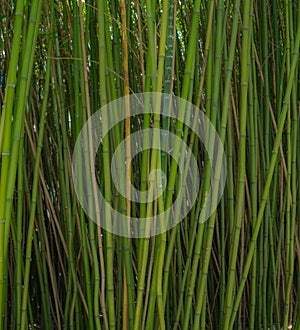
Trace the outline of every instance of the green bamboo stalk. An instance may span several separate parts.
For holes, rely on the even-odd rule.
[[[107,95],[105,71],[106,63],[105,57],[106,53],[105,46],[105,36],[103,31],[105,31],[104,24],[105,19],[104,16],[104,1],[101,0],[97,1],[98,13],[98,29],[99,51],[99,58],[100,98],[101,106],[104,106],[107,102]],[[107,232],[106,235],[106,258],[107,262],[106,269],[106,282],[107,304],[109,325],[110,329],[115,329],[115,315],[114,296],[113,273],[113,242],[111,233]],[[110,168],[109,153],[109,141],[107,136],[103,140],[103,164],[104,168],[108,169]],[[104,193],[106,201],[111,202],[111,181],[109,175],[104,175]],[[110,222],[111,216],[107,210],[104,216],[106,221]],[[104,132],[108,122],[108,118],[104,118],[102,123]]]
[[[48,81],[48,88],[46,87],[45,95],[41,116],[39,133],[37,153],[36,156],[34,172],[34,177],[32,195],[30,215],[28,233],[28,239],[26,247],[26,259],[24,274],[24,283],[22,301],[21,326],[21,329],[25,329],[26,322],[27,298],[29,283],[30,267],[32,240],[36,207],[36,203],[38,184],[38,173],[42,148],[42,144],[44,136],[44,132],[47,100],[49,91],[49,85],[50,75],[47,77]],[[34,45],[37,35],[38,25],[41,13],[42,3],[37,1],[32,7],[31,18],[30,23],[32,23],[32,32],[29,26],[28,34],[28,38],[32,38],[32,44]],[[28,54],[33,53],[31,49],[28,49]],[[32,66],[33,58],[31,58],[31,65],[28,66]],[[16,132],[18,127],[16,123]],[[15,148],[18,147],[17,143]],[[30,67],[25,69],[28,70]],[[22,105],[20,103],[20,108]],[[14,143],[13,149],[15,145]],[[33,57],[32,55],[29,56]]]
[[[15,279],[16,285],[15,292],[16,290],[15,297],[15,315],[14,313],[15,321],[15,327],[20,329],[21,321],[21,308],[22,286],[22,273],[24,269],[23,265],[22,256],[22,220],[23,213],[22,215],[24,201],[23,200],[24,196],[23,185],[23,167],[24,161],[23,148],[23,140],[21,143],[19,152],[18,167],[18,209],[17,213],[16,234],[16,269],[15,274],[16,278]]]
[[[269,109],[270,105],[269,94],[269,68],[268,59],[269,53],[268,49],[269,44],[268,33],[268,24],[267,3],[265,2],[262,6],[262,43],[265,45],[262,49],[263,70],[264,78],[264,92],[262,106],[264,110],[263,116],[264,120],[263,119],[264,126],[262,130],[264,133],[264,142],[262,143],[262,147],[264,150],[264,172],[268,174],[270,159],[269,161],[270,149],[270,122]],[[262,281],[262,306],[263,324],[264,328],[267,328],[267,289],[268,265],[269,253],[268,249],[269,243],[269,230],[270,214],[269,210],[270,206],[269,201],[267,201],[266,208],[264,226],[264,232],[262,245],[263,247],[263,265],[262,274],[263,272]]]
[[[250,71],[249,84],[249,110],[248,114],[249,118],[249,126],[250,152],[251,158],[249,178],[250,184],[251,209],[252,221],[252,226],[254,226],[256,221],[257,213],[257,191],[258,187],[257,176],[257,168],[258,166],[257,161],[258,149],[257,126],[255,120],[257,113],[257,104],[255,95],[256,91],[256,79],[254,70]],[[255,251],[254,255],[251,275],[250,298],[250,307],[249,328],[254,330],[255,319],[256,299],[256,283],[257,261],[257,252]],[[252,66],[253,64],[253,48],[252,50],[251,58],[252,60]]]
[[[147,57],[146,76],[146,93],[151,87],[156,92],[157,78],[156,59],[155,44],[156,40],[154,32],[154,24],[155,20],[151,6],[151,1],[146,1],[148,35],[148,42],[149,56]],[[139,329],[140,325],[143,307],[142,301],[145,288],[145,282],[149,244],[149,239],[145,238],[140,249],[139,260],[139,266],[137,300],[136,305],[134,325],[135,330]],[[146,191],[148,180],[147,167],[149,152],[143,148],[141,179],[141,191]],[[152,204],[145,205],[145,203],[142,203],[140,209],[141,217],[148,217],[152,215]],[[157,152],[151,153],[151,169],[156,168]],[[144,117],[144,129],[150,127],[150,116],[145,114]],[[144,102],[144,107],[147,109],[150,105],[150,101],[147,97]],[[145,134],[143,143],[149,145],[149,135]]]
[[[86,292],[88,307],[88,312],[89,328],[94,330],[94,315],[92,299],[92,288],[91,277],[89,267],[89,262],[87,240],[87,234],[84,216],[82,209],[80,212],[80,223],[82,242],[84,270],[86,281]],[[75,131],[75,136],[78,136],[80,132],[81,124],[80,98],[79,94],[80,88],[79,79],[80,73],[82,77],[81,71],[82,65],[79,65],[79,61],[75,60],[73,68],[74,72],[74,85],[75,107],[74,123]],[[81,58],[82,54],[80,45],[78,8],[77,3],[74,2],[73,7],[73,16],[74,50],[74,58]],[[97,258],[94,258],[95,268],[95,280],[99,282],[99,271],[97,266]],[[95,286],[94,291],[95,295],[98,291]],[[97,255],[96,254],[94,248],[93,250],[93,256]],[[99,312],[98,306],[94,309]],[[76,217],[75,213],[72,217]]]
[[[8,150],[10,144],[11,134],[10,135],[11,127],[11,119],[16,83],[17,63],[18,63],[21,40],[24,3],[23,1],[17,1],[16,5],[15,14],[15,18],[14,35],[12,43],[11,56],[8,71],[7,81],[3,106],[3,111],[1,115],[0,130],[1,133],[0,138],[0,146],[1,156],[3,160],[1,171],[4,171],[6,164],[8,164],[9,157]],[[1,181],[1,186],[5,187],[5,180]],[[8,176],[2,176],[3,179]]]
[[[290,237],[287,237],[287,268],[288,270],[286,284],[285,301],[285,305],[283,323],[283,327],[288,327],[290,312],[292,310],[291,301],[291,292],[294,273],[295,243],[294,244],[295,237],[296,207],[296,156],[297,135],[298,127],[297,122],[296,87],[295,82],[291,94],[291,103],[288,115],[287,143],[288,151],[287,159],[288,175],[288,182],[287,189],[288,193],[287,208],[290,212],[289,217],[289,227]],[[294,49],[294,37],[292,8],[289,3],[287,14],[288,12],[287,19],[290,18],[287,22],[290,22],[290,40],[291,48]],[[288,57],[290,57],[289,51],[287,48]],[[297,81],[296,77],[298,76],[296,74],[295,81]],[[299,19],[299,13],[297,18]],[[292,194],[289,194],[290,190]]]
[[[4,247],[4,237],[6,213],[6,202],[7,180],[8,179],[11,143],[11,121],[14,97],[15,93],[16,77],[21,39],[22,29],[23,13],[24,5],[23,1],[17,1],[16,6],[14,35],[12,43],[11,57],[9,65],[5,95],[3,106],[3,110],[1,114],[0,131],[1,132],[0,139],[1,163],[1,172],[0,195],[0,203],[2,206],[0,209],[0,239],[3,245],[0,251],[0,307],[0,311],[1,319],[3,319],[4,307],[5,303],[3,299],[5,295],[3,286],[4,276],[4,266],[3,262],[5,245]],[[3,323],[1,320],[0,325],[0,329],[3,329]]]

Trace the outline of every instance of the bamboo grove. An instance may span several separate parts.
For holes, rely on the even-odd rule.
[[[300,71],[299,66],[300,18],[300,0],[193,0],[134,0],[130,1],[80,0],[21,0],[1,1],[0,6],[0,270],[0,329],[292,329],[300,329],[300,228],[298,224],[300,209]],[[199,223],[198,218],[204,203],[210,178],[210,165],[203,145],[187,128],[164,117],[154,118],[148,115],[132,117],[113,128],[99,149],[96,166],[100,188],[108,202],[128,216],[156,215],[172,203],[173,194],[163,194],[159,201],[149,205],[132,202],[118,194],[110,178],[110,161],[114,150],[131,132],[147,127],[163,128],[174,132],[189,145],[201,169],[201,185],[195,204],[183,221],[167,232],[148,238],[125,238],[106,231],[88,218],[78,202],[73,185],[71,172],[72,152],[82,126],[93,113],[108,103],[122,96],[142,92],[156,92],[179,96],[195,105],[207,116],[216,129],[224,146],[227,164],[227,177],[224,192],[217,209],[206,222]],[[176,194],[178,173],[171,167],[172,160],[169,155],[152,149],[139,153],[125,169],[138,190],[147,190],[147,175],[157,164],[165,171],[168,187]],[[129,106],[120,111],[131,111]]]

